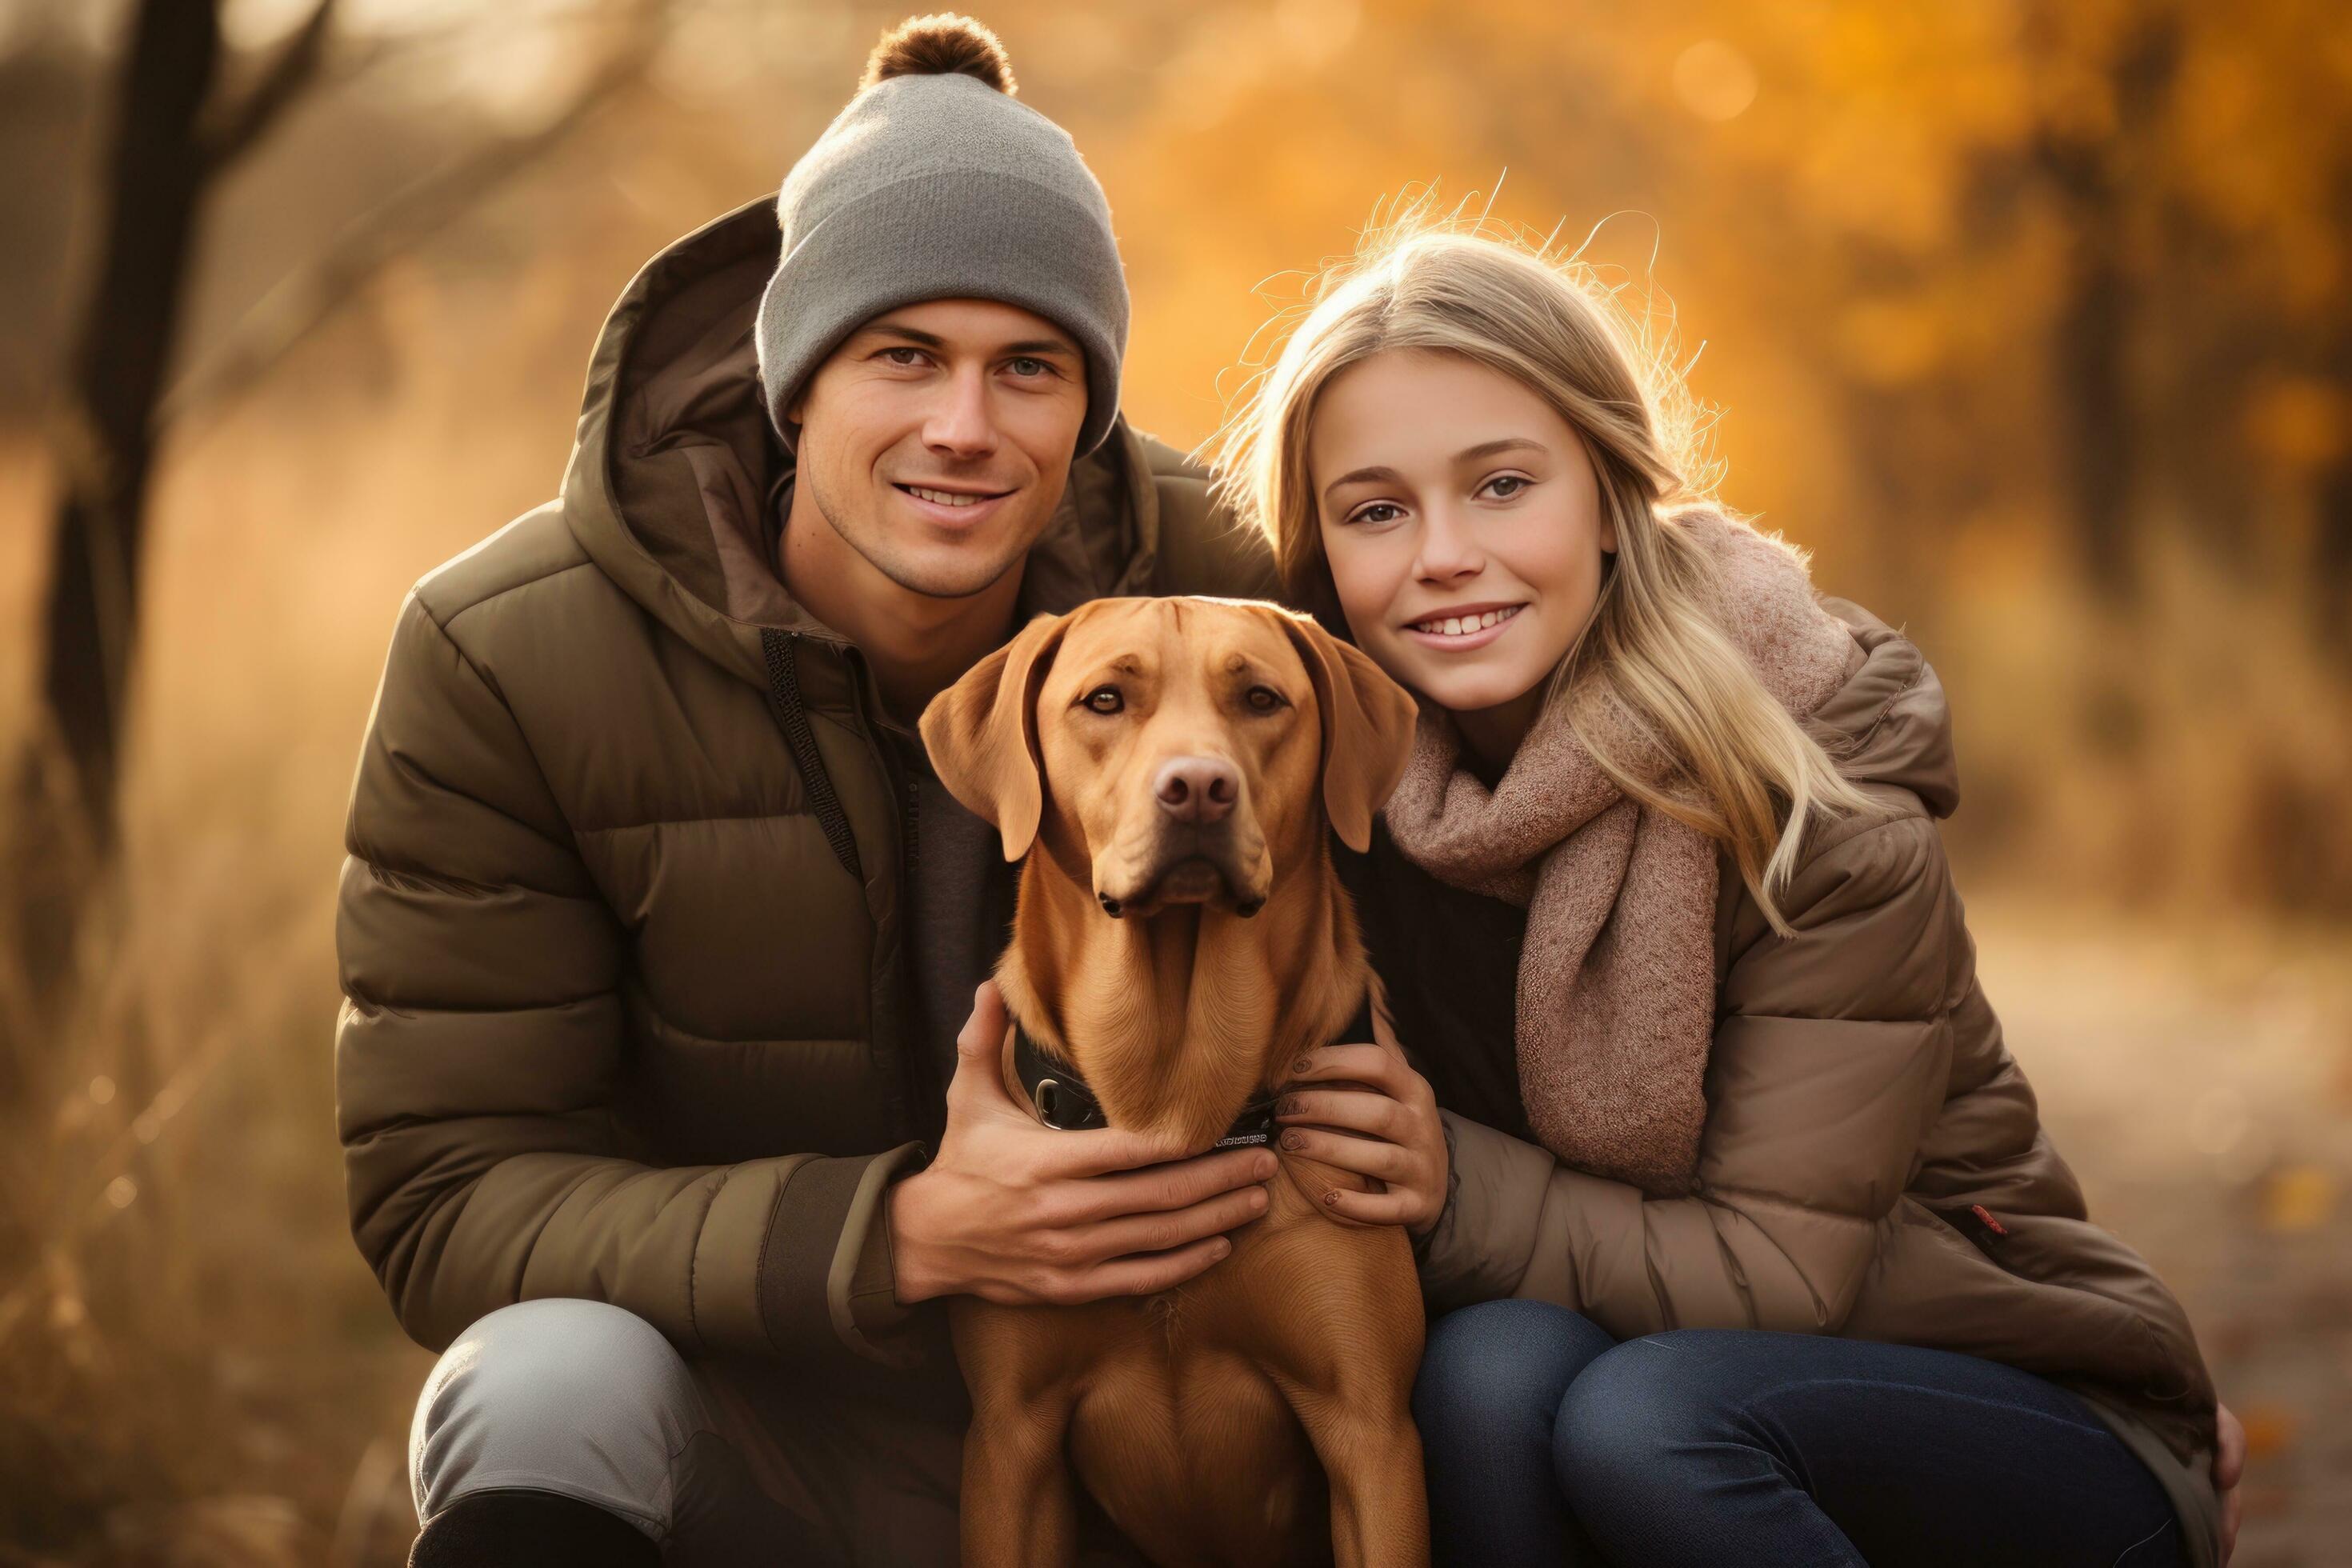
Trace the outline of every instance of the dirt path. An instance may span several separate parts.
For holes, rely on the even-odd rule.
[[[2036,908],[2010,897],[1970,900],[1983,984],[2042,1102],[2045,1125],[2089,1193],[2092,1216],[2149,1257],[2189,1308],[2223,1398],[2246,1422],[2251,1453],[2237,1568],[2313,1568],[2352,1562],[2352,1205],[2343,1195],[2352,1184],[2352,935],[2231,927],[2212,937]]]

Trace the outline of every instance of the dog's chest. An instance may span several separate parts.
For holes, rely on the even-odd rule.
[[[1186,1286],[1130,1302],[1124,1329],[1087,1370],[1072,1415],[1070,1456],[1088,1488],[1132,1539],[1160,1543],[1171,1561],[1276,1563],[1318,1560],[1325,1543],[1327,1503],[1321,1469],[1283,1386],[1286,1373],[1234,1316],[1246,1307],[1230,1281],[1221,1286],[1213,1273]]]

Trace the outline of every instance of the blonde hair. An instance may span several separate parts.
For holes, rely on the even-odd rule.
[[[1544,397],[1582,438],[1618,541],[1591,618],[1555,670],[1546,702],[1564,702],[1572,731],[1626,795],[1727,846],[1746,885],[1774,930],[1790,934],[1775,899],[1788,885],[1806,828],[1819,817],[1868,809],[1868,801],[1768,689],[1711,610],[1720,584],[1712,558],[1678,519],[1708,509],[1744,527],[1691,479],[1696,425],[1681,381],[1591,268],[1517,237],[1490,237],[1486,221],[1440,216],[1425,195],[1372,226],[1355,257],[1328,265],[1307,289],[1312,303],[1205,450],[1220,500],[1268,538],[1287,591],[1336,631],[1344,628],[1327,561],[1307,458],[1308,428],[1319,393],[1340,370],[1387,350],[1446,352],[1507,375]],[[1653,783],[1601,743],[1587,721],[1602,703],[1671,757],[1680,776]]]

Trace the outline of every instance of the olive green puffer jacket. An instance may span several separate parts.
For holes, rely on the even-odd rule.
[[[771,201],[726,216],[656,256],[620,298],[596,348],[563,494],[422,579],[401,608],[351,798],[337,931],[344,1004],[336,1045],[337,1106],[353,1235],[411,1337],[436,1351],[496,1307],[550,1295],[609,1300],[647,1320],[689,1353],[898,1362],[906,1352],[868,1331],[893,1319],[879,1197],[940,1125],[944,1086],[911,1041],[902,955],[901,851],[911,793],[861,654],[790,600],[768,566],[762,521],[785,475],[758,395],[751,324],[780,243]],[[1102,594],[1270,592],[1264,552],[1221,525],[1196,470],[1124,424],[1073,472],[1064,507],[1027,562],[1023,613],[1063,609]]]

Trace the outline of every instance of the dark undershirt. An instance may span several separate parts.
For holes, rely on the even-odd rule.
[[[1516,1073],[1516,994],[1527,913],[1510,903],[1447,885],[1406,859],[1376,820],[1370,850],[1360,856],[1334,842],[1333,858],[1355,902],[1371,965],[1386,985],[1400,1045],[1431,1085],[1439,1107],[1531,1142]]]
[[[998,831],[959,804],[939,780],[919,743],[899,739],[901,763],[918,787],[914,850],[906,883],[906,947],[917,1039],[935,1085],[943,1089],[956,1068],[956,1037],[968,1019],[976,985],[990,975],[1007,939],[1014,879],[1012,868],[1004,863]]]

